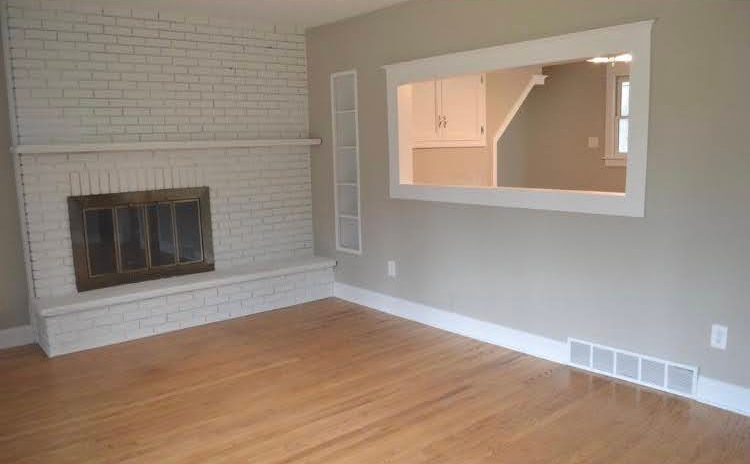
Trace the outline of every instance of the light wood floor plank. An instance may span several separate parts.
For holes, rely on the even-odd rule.
[[[48,360],[36,346],[0,350],[0,462],[4,464],[46,463],[273,464],[427,463],[436,464],[539,463],[628,463],[750,464],[750,419],[666,394],[597,376],[410,322],[336,299],[332,299]]]

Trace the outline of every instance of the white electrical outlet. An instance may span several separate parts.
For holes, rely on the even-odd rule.
[[[727,346],[728,331],[727,327],[722,325],[714,324],[711,331],[711,339],[710,341],[711,347],[723,350],[725,350]]]
[[[599,146],[599,138],[597,137],[588,137],[588,148],[598,148]]]
[[[396,265],[395,261],[391,260],[389,260],[387,264],[387,268],[388,276],[391,277],[396,277],[397,274],[396,269]]]

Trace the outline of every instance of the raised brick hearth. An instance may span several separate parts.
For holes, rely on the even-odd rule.
[[[227,270],[172,278],[90,291],[75,295],[36,300],[33,310],[38,341],[49,356],[54,356],[243,316],[333,296],[333,260],[321,258],[302,258],[234,268]]]

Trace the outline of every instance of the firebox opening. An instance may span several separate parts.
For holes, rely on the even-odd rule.
[[[209,187],[200,187],[69,197],[68,201],[77,289],[81,291],[173,276],[214,270],[209,197]]]

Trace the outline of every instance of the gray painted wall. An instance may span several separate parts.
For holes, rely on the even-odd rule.
[[[28,324],[29,320],[27,308],[27,290],[20,229],[19,224],[15,178],[13,167],[13,159],[8,149],[11,145],[7,95],[5,81],[5,73],[2,65],[3,61],[2,48],[0,43],[0,264],[0,322],[0,330]]]
[[[625,167],[607,167],[602,159],[605,153],[606,85],[606,65],[580,62],[542,67],[542,74],[548,76],[544,85],[536,86],[530,93],[498,144],[498,177],[501,186],[625,192]],[[599,148],[588,148],[588,137],[599,137]]]
[[[678,0],[599,0],[539,1],[419,0],[308,31],[311,132],[325,141],[312,152],[313,202],[316,253],[338,258],[337,280],[560,340],[573,336],[700,366],[704,375],[750,387],[747,355],[750,351],[750,151],[747,134],[750,60],[744,59],[750,39],[750,2]],[[627,218],[389,199],[388,191],[388,155],[384,64],[653,18],[657,20],[654,28],[646,218]],[[353,68],[359,73],[362,202],[364,254],[360,257],[335,253],[329,97],[329,73]],[[709,348],[709,329],[715,321],[730,326],[727,352]],[[386,259],[398,260],[399,279],[386,278]]]
[[[527,156],[533,156],[531,145],[528,128],[532,125],[531,113],[529,105],[525,104],[534,93],[536,89],[532,89],[524,103],[519,108],[514,117],[497,143],[497,180],[499,186],[510,187],[527,187]]]

